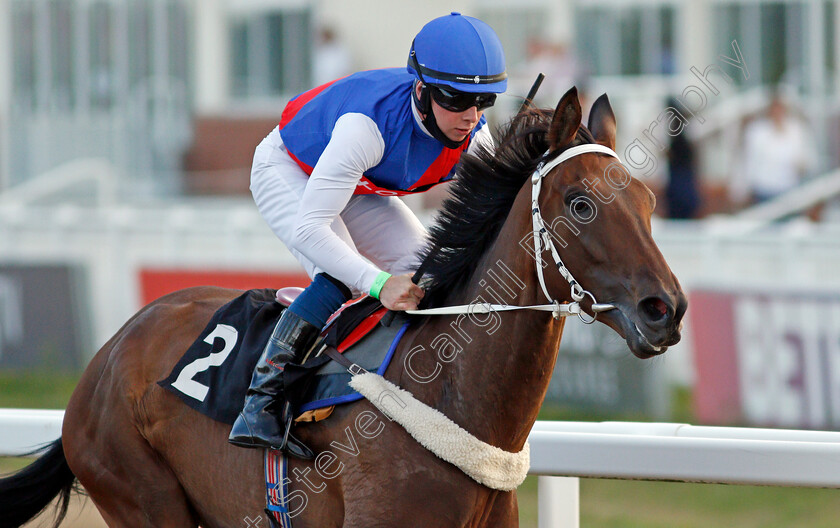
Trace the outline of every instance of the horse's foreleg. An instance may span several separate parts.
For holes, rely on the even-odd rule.
[[[484,528],[495,528],[499,527],[512,528],[518,528],[519,524],[517,496],[515,492],[499,492],[493,499],[489,509],[480,521],[476,526]]]

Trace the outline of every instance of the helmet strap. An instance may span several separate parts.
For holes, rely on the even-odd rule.
[[[439,127],[436,121],[433,110],[430,90],[426,84],[421,82],[420,98],[418,98],[416,89],[412,89],[412,97],[419,111],[423,116],[422,123],[430,134],[447,148],[455,149],[461,146],[470,137],[468,136],[460,141],[453,141],[445,135]]]

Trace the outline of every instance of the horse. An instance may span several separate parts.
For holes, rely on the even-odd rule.
[[[536,204],[532,201],[532,174],[541,166],[573,147],[592,144],[615,148],[616,121],[606,93],[593,104],[586,127],[576,90],[572,87],[553,110],[531,108],[515,116],[502,129],[495,149],[464,157],[457,180],[430,231],[430,246],[425,249],[427,306],[499,301],[519,306],[545,303],[545,291],[561,303],[575,302],[569,280],[587,288],[579,303],[588,318],[595,317],[623,337],[633,355],[643,359],[655,357],[680,340],[680,323],[687,306],[685,295],[650,234],[655,195],[610,156],[595,152],[575,156],[549,169]],[[259,526],[266,505],[262,450],[237,448],[227,443],[228,426],[199,414],[159,385],[218,308],[242,292],[214,287],[199,287],[171,293],[142,308],[102,347],[85,370],[67,406],[61,435],[35,462],[0,482],[0,527],[20,526],[59,497],[58,527],[75,484],[81,484],[110,527],[210,528]],[[295,528],[415,526],[472,527],[519,526],[516,492],[487,488],[421,446],[401,426],[386,419],[365,399],[337,407],[328,419],[296,427],[300,439],[320,454],[315,460],[289,460],[290,497],[296,496]],[[557,356],[565,321],[546,311],[488,312],[483,315],[415,316],[384,376],[485,443],[513,454],[522,450],[542,404]],[[534,249],[533,210],[539,208],[549,237],[557,244],[570,279],[550,265],[546,248]],[[596,312],[595,299],[614,308]]]

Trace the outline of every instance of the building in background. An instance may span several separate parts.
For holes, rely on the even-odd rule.
[[[495,27],[504,43],[513,77],[510,92],[489,116],[499,122],[512,112],[532,81],[528,72],[529,44],[539,39],[546,49],[560,50],[577,71],[565,73],[588,95],[609,92],[619,118],[620,145],[633,143],[659,118],[667,99],[696,82],[690,68],[702,70],[733,54],[732,41],[737,42],[749,70],[730,70],[735,85],[725,84],[725,97],[709,97],[706,124],[693,124],[693,135],[701,144],[701,174],[713,183],[723,183],[731,169],[731,130],[745,113],[757,111],[763,100],[759,90],[783,81],[794,88],[820,142],[820,169],[836,165],[836,136],[840,79],[840,11],[837,0],[764,1],[744,0],[566,0],[428,1],[420,5],[372,0],[262,0],[0,0],[0,190],[49,173],[78,158],[103,158],[112,163],[122,197],[246,192],[250,155],[291,96],[313,85],[313,55],[320,30],[328,26],[340,39],[357,69],[404,65],[411,38],[426,21],[454,9],[482,18]]]
[[[182,153],[191,140],[193,89],[191,70],[191,37],[194,21],[192,6],[180,0],[150,1],[0,0],[0,126],[3,132],[0,153],[0,184],[5,189],[49,172],[79,158],[103,158],[110,161],[133,192],[170,192],[179,188]]]

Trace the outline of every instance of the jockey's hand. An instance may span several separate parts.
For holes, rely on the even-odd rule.
[[[380,291],[379,298],[383,305],[390,310],[400,311],[416,309],[418,304],[425,294],[424,290],[412,282],[410,274],[391,276],[385,283]]]

